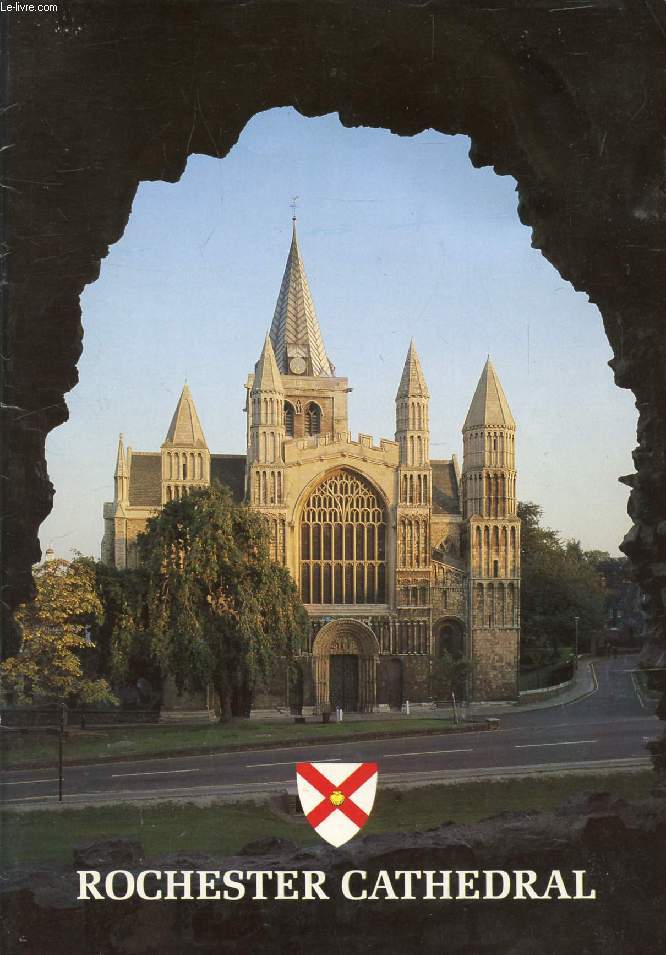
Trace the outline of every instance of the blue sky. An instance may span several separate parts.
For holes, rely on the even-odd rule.
[[[339,374],[350,379],[350,424],[352,431],[394,437],[394,399],[410,337],[414,336],[431,393],[431,456],[462,455],[461,427],[487,354],[491,354],[517,422],[518,497],[541,504],[546,523],[589,547],[615,551],[630,522],[626,514],[627,489],[617,483],[618,475],[631,472],[636,420],[632,394],[615,388],[607,362],[611,356],[598,310],[564,280],[530,243],[530,230],[519,223],[514,180],[470,166],[467,139],[430,132],[404,139],[384,130],[343,128],[335,115],[306,120],[290,108],[255,115],[226,159],[192,156],[179,183],[141,183],[125,234],[103,261],[100,278],[83,293],[84,352],[79,364],[80,384],[67,396],[71,420],[48,436],[47,461],[56,492],[54,510],[41,528],[41,542],[67,558],[76,550],[99,557],[103,501],[111,500],[118,433],[136,450],[159,450],[185,378],[192,390],[209,446],[213,452],[244,452],[244,381],[257,358],[274,309],[290,241],[292,196],[298,196],[299,242],[328,352]]]

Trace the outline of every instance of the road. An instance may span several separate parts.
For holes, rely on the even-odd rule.
[[[297,761],[377,761],[381,778],[392,783],[407,783],[427,779],[450,780],[562,769],[622,768],[646,757],[645,742],[660,735],[662,725],[653,714],[653,707],[638,696],[631,673],[637,658],[630,656],[596,662],[597,690],[577,702],[526,712],[512,711],[503,716],[498,732],[456,733],[396,739],[292,746],[279,749],[148,759],[70,767],[65,769],[65,805],[88,805],[147,799],[193,799],[270,793],[294,786]],[[27,808],[53,805],[57,798],[57,776],[53,770],[33,770],[3,772],[0,793],[3,805]]]

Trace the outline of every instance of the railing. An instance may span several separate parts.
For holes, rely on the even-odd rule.
[[[158,723],[160,716],[160,707],[151,709],[75,707],[69,707],[67,711],[68,725],[82,728],[131,724],[136,723]],[[60,723],[60,706],[45,706],[43,707],[8,707],[0,709],[0,722],[2,726],[20,729],[34,729],[54,727]]]

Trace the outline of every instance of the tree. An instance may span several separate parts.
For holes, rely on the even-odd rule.
[[[579,619],[579,633],[589,634],[603,626],[605,591],[602,577],[578,541],[561,541],[556,531],[541,526],[542,509],[537,504],[520,502],[517,515],[521,518],[521,658],[523,662],[544,663],[561,659],[563,647],[574,647],[576,628],[575,617]]]
[[[288,570],[269,559],[269,533],[266,518],[244,505],[235,504],[228,490],[218,485],[194,491],[182,499],[168,503],[151,521],[139,541],[141,560],[147,574],[149,622],[155,653],[164,669],[174,677],[178,690],[199,690],[210,682],[220,702],[220,719],[249,715],[253,691],[259,681],[267,682],[277,659],[290,660],[305,643],[310,625]]]
[[[0,664],[4,692],[19,701],[41,698],[46,702],[114,702],[114,697],[106,680],[89,678],[84,671],[82,658],[95,647],[85,636],[92,624],[102,616],[102,608],[95,586],[95,576],[88,563],[78,559],[71,562],[61,559],[50,559],[33,571],[37,594],[33,602],[20,608],[15,617],[21,632],[21,644],[19,653]]]
[[[119,569],[90,558],[80,558],[89,565],[94,575],[97,593],[103,608],[103,615],[93,622],[91,632],[95,646],[96,675],[106,677],[117,687],[124,703],[138,702],[137,688],[145,695],[148,687],[150,701],[155,702],[158,698],[161,675],[159,665],[154,656],[147,612],[147,575],[143,567]],[[141,702],[146,702],[142,695]]]
[[[436,699],[448,700],[454,692],[459,700],[463,698],[466,679],[472,668],[471,662],[466,658],[453,656],[448,650],[443,650],[440,655],[432,660],[432,670],[433,688]]]

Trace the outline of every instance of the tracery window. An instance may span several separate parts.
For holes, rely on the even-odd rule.
[[[305,435],[312,436],[319,434],[321,430],[321,408],[314,402],[310,402],[306,408],[305,417]]]
[[[386,603],[386,512],[380,497],[368,481],[348,469],[339,469],[327,476],[310,494],[302,514],[300,534],[301,548],[301,600],[307,604],[339,604]]]

